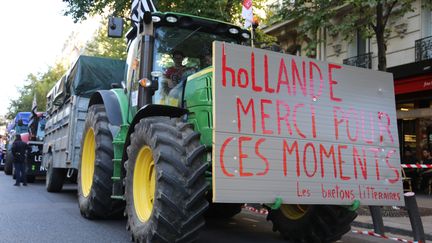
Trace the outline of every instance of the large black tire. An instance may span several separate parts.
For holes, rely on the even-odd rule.
[[[83,216],[90,219],[101,218],[117,218],[122,216],[124,211],[124,200],[116,200],[111,198],[112,190],[112,186],[113,164],[112,160],[114,155],[112,142],[113,140],[109,127],[109,122],[104,105],[97,104],[90,107],[87,114],[81,146],[81,160],[78,167],[78,198],[80,211]]]
[[[205,196],[209,186],[205,179],[205,172],[208,166],[204,159],[205,147],[199,143],[200,134],[192,130],[190,124],[185,124],[178,119],[165,117],[143,118],[134,128],[134,132],[131,136],[131,143],[127,150],[128,154],[128,160],[125,165],[127,173],[126,182],[126,212],[128,217],[127,228],[131,232],[132,240],[138,242],[190,242],[196,240],[201,229],[205,223],[203,215],[208,206]]]
[[[283,205],[279,210],[270,210],[267,219],[273,221],[273,231],[279,231],[283,237],[291,242],[318,243],[324,243],[338,241],[346,233],[351,229],[351,223],[357,215],[356,212],[351,211],[344,207],[329,205],[310,205],[306,206],[296,205]]]
[[[12,154],[12,152],[7,152],[7,153],[4,169],[4,173],[7,175],[12,175],[13,169],[13,162],[14,158]]]
[[[47,168],[45,185],[48,192],[57,192],[61,191],[63,186],[66,175],[67,170],[63,168],[53,168],[53,157],[52,155],[48,155],[47,162]]]

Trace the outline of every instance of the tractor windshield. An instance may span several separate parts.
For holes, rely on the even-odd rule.
[[[42,141],[45,135],[46,118],[45,117],[41,117],[38,123],[38,126],[36,135],[37,141]]]
[[[46,119],[44,115],[39,115],[36,117],[32,117],[32,118],[29,123],[29,130],[28,128],[30,135],[30,140],[35,141],[42,141],[44,137],[45,132],[44,131],[46,123]]]
[[[158,71],[162,74],[159,78],[159,88],[154,97],[153,103],[158,104],[163,104],[175,106],[179,106],[183,90],[183,85],[188,76],[202,69],[212,65],[212,42],[216,40],[232,43],[238,43],[238,40],[225,35],[219,35],[205,32],[199,27],[192,29],[184,29],[176,27],[164,26],[156,29],[155,34],[155,39],[153,71]]]

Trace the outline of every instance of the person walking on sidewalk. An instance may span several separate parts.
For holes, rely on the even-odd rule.
[[[14,157],[14,163],[16,183],[13,185],[18,186],[20,186],[20,182],[22,182],[25,187],[27,185],[26,176],[26,164],[25,162],[26,160],[27,144],[21,140],[21,135],[17,134],[12,146],[12,153]]]

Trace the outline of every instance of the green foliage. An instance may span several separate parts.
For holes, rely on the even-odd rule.
[[[298,25],[296,28],[302,41],[306,41],[308,50],[314,49],[320,41],[315,33],[321,28],[326,28],[331,35],[338,35],[347,41],[351,41],[358,31],[362,36],[368,38],[375,37],[378,45],[378,50],[379,70],[386,70],[386,60],[385,56],[387,37],[385,34],[390,32],[390,20],[400,18],[408,12],[413,10],[413,4],[415,0],[335,0],[298,0],[294,1],[290,0],[284,0],[281,6],[273,6],[278,10],[272,20],[277,21],[288,19],[299,19]]]
[[[400,18],[408,12],[413,11],[413,4],[416,0],[395,0],[391,1],[377,0],[370,0],[366,1],[356,0],[345,1],[350,7],[346,14],[338,17],[341,17],[340,24],[333,26],[332,31],[336,31],[337,33],[341,33],[345,36],[352,38],[352,34],[348,36],[348,33],[352,33],[355,29],[359,30],[363,37],[374,37],[378,28],[382,26],[384,33],[390,31],[390,27],[389,20],[396,20]]]
[[[296,19],[302,21],[298,21],[297,30],[301,39],[311,41],[316,41],[316,34],[319,28],[328,28],[332,27],[331,19],[335,14],[336,12],[334,7],[340,4],[342,2],[338,0],[318,0],[314,1],[306,0],[299,0],[295,1],[289,0],[284,0],[281,6],[275,5],[272,7],[277,11],[271,18],[272,22],[290,19]]]
[[[178,12],[205,17],[231,22],[233,14],[235,14],[235,10],[240,7],[237,1],[229,0],[217,0],[211,1],[191,0],[186,1],[157,1],[157,10],[164,12],[170,11],[171,12]]]
[[[10,102],[7,117],[11,119],[15,116],[17,112],[24,111],[31,111],[34,94],[36,94],[38,107],[38,111],[44,111],[46,107],[46,96],[49,91],[62,76],[66,72],[67,68],[58,63],[51,67],[48,67],[48,71],[35,74],[31,73],[27,76],[26,81],[23,87],[17,88],[20,96]],[[88,41],[84,51],[85,55],[104,57],[109,57],[119,59],[126,59],[126,44],[123,38],[113,39],[115,38],[108,38],[107,33],[107,23],[103,22],[98,30],[92,40]]]
[[[240,23],[241,3],[243,1],[237,0],[215,0],[211,1],[193,0],[175,0],[171,1],[163,0],[153,0],[154,3],[158,11],[165,12],[179,12],[204,17],[230,22]],[[87,14],[91,15],[104,13],[107,9],[114,15],[126,17],[130,17],[131,0],[68,0],[65,14],[73,17],[75,21],[85,20]],[[254,8],[263,9],[265,0],[254,0]]]
[[[256,46],[262,47],[260,46],[265,46],[278,43],[277,42],[277,38],[273,36],[265,34],[261,29],[256,29],[254,33],[254,38]]]
[[[234,23],[242,25],[243,20],[241,17],[242,1],[238,0],[216,0],[212,1],[190,0],[178,0],[174,1],[158,0],[154,0],[157,10],[163,12],[178,12]],[[101,1],[77,0],[69,0],[67,9],[64,13],[73,17],[77,21],[84,20],[86,15],[101,14],[108,10],[117,16],[130,17],[131,0],[127,1],[121,0],[105,0]],[[114,40],[106,37],[107,30],[102,27],[99,31],[93,42],[88,44],[85,53],[89,55],[111,57],[124,59],[126,52],[125,44],[122,38]],[[262,30],[257,29],[255,39],[257,43],[262,43],[267,44],[276,42],[276,38],[265,34]],[[253,5],[255,10],[266,10],[265,4],[267,0],[254,0]],[[272,11],[267,11],[265,15],[272,15]],[[106,27],[106,24],[101,25]]]
[[[107,6],[113,14],[117,16],[126,16],[126,11],[128,14],[131,3],[131,0],[64,0],[67,4],[67,8],[64,13],[66,15],[71,16],[74,20],[76,22],[86,19],[87,14],[93,15],[98,14],[103,14],[106,10]]]
[[[62,65],[57,63],[53,67],[49,67],[47,72],[43,73],[33,74],[32,73],[27,76],[26,82],[24,86],[19,88],[18,91],[20,93],[20,97],[11,101],[9,105],[9,111],[6,116],[11,120],[19,111],[31,111],[33,99],[36,93],[36,97],[39,111],[44,111],[46,106],[46,95],[53,86],[57,80],[59,80],[66,70]]]
[[[125,41],[125,37],[119,38],[112,38],[108,37],[108,30],[107,25],[108,27],[107,21],[102,21],[101,25],[92,40],[88,41],[84,51],[84,55],[103,57],[108,57],[112,58],[125,60],[127,55],[127,44]],[[124,29],[128,30],[128,25]]]

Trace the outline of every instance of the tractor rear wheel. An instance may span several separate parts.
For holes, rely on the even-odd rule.
[[[47,163],[46,182],[46,190],[49,192],[57,192],[61,191],[63,186],[66,175],[67,170],[63,168],[53,168],[53,158],[52,154],[50,154],[47,159]]]
[[[85,124],[81,147],[81,160],[79,164],[78,181],[78,198],[80,211],[83,216],[90,219],[97,218],[117,218],[123,214],[124,206],[124,202],[120,200],[115,200],[111,198],[112,186],[113,164],[112,160],[114,155],[112,142],[113,138],[109,129],[109,123],[104,105],[96,104],[89,108]]]
[[[357,215],[356,212],[351,211],[344,207],[331,205],[291,205],[282,205],[278,210],[270,210],[267,219],[273,221],[273,231],[279,231],[284,238],[292,242],[323,243],[338,241],[343,235],[349,231],[351,227],[351,223]]]
[[[4,169],[4,173],[7,175],[12,175],[13,169],[13,162],[14,158],[12,154],[12,152],[7,152],[6,160],[5,162]]]
[[[128,216],[127,229],[131,231],[132,240],[138,242],[188,242],[196,240],[199,232],[205,223],[203,215],[208,206],[205,196],[208,189],[208,184],[205,179],[205,172],[208,166],[204,159],[204,147],[199,140],[200,134],[192,130],[190,125],[182,122],[178,119],[163,117],[143,118],[135,127],[131,137],[131,143],[127,149],[128,159],[125,166],[126,170],[126,212]]]

